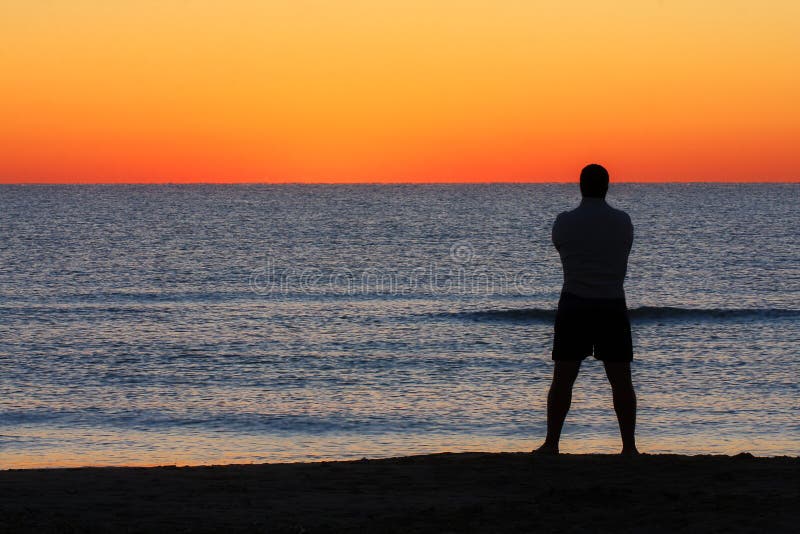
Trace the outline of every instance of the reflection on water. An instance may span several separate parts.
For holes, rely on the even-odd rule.
[[[88,435],[77,431],[48,431],[38,428],[34,434],[37,446],[31,449],[15,448],[3,454],[1,468],[71,467],[92,466],[216,465],[236,463],[275,463],[307,461],[349,460],[447,452],[527,452],[539,445],[540,438],[482,436],[478,435],[452,435],[384,434],[376,436],[334,434],[330,435],[261,436],[236,433],[228,435],[195,432],[182,435],[173,433],[155,435],[129,431],[119,435],[94,432]],[[797,441],[776,436],[730,439],[711,433],[685,436],[641,436],[640,451],[651,454],[736,454],[743,451],[765,456],[797,454]],[[617,454],[620,449],[618,435],[597,435],[583,428],[583,432],[570,432],[565,436],[561,449],[563,453]],[[76,448],[65,451],[57,446],[65,441],[76,444]],[[25,428],[18,430],[20,440],[25,440]]]

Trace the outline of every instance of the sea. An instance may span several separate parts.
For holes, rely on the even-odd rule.
[[[552,323],[562,281],[559,258],[551,242],[552,220],[581,201],[576,184],[396,185],[56,185],[0,186],[0,469],[97,465],[180,465],[356,459],[458,451],[531,451],[544,438],[546,395],[551,376]],[[625,286],[634,335],[633,373],[639,404],[637,431],[640,450],[646,453],[800,455],[800,184],[624,184],[612,184],[607,201],[631,215],[636,232]],[[614,453],[620,450],[618,428],[601,362],[589,357],[582,366],[562,439],[563,453]]]

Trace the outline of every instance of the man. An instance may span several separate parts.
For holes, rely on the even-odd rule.
[[[607,170],[596,163],[583,168],[580,177],[582,201],[577,209],[559,214],[553,226],[552,239],[561,259],[564,273],[564,281],[555,322],[553,351],[554,373],[547,404],[547,436],[543,445],[534,452],[541,454],[558,454],[561,430],[570,406],[573,386],[583,359],[592,354],[604,364],[606,374],[612,388],[613,400],[622,439],[622,455],[638,455],[635,440],[636,398],[631,379],[630,364],[633,358],[630,326],[623,287],[628,258],[633,239],[633,226],[627,214],[608,205],[605,200],[609,179]]]

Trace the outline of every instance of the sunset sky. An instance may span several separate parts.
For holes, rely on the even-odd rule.
[[[628,181],[799,181],[800,171],[800,3],[796,0],[183,0],[1,0],[0,5],[0,182],[213,182],[560,181],[574,179],[582,164],[594,161],[606,164],[616,179]]]

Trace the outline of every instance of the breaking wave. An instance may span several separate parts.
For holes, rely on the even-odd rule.
[[[637,321],[670,320],[682,320],[711,321],[725,319],[764,319],[787,318],[800,318],[800,310],[768,308],[754,309],[727,309],[715,308],[709,309],[670,307],[653,307],[645,306],[630,309],[629,314],[632,320]],[[529,308],[526,309],[486,310],[438,314],[439,316],[478,321],[510,321],[533,322],[549,322],[554,320],[556,311],[553,309]]]

